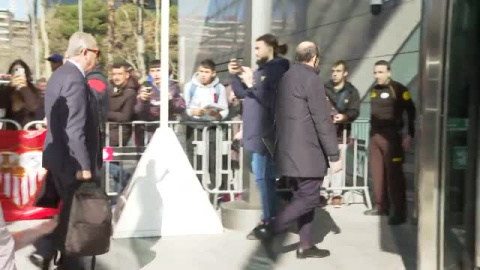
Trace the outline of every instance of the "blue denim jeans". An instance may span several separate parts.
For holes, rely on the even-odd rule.
[[[251,155],[251,164],[252,170],[255,176],[261,199],[263,216],[263,221],[268,222],[274,217],[276,216],[276,191],[275,187],[276,177],[275,167],[274,163],[272,159],[269,155],[262,155],[258,153],[253,152]]]
[[[110,165],[110,175],[113,181],[110,182],[110,190],[116,192],[121,193],[128,183],[128,182],[132,176],[132,174],[131,173],[124,170],[122,168],[119,164],[115,162],[111,162]]]

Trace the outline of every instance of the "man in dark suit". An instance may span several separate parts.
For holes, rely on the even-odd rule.
[[[286,230],[292,221],[297,221],[299,230],[300,242],[297,252],[297,258],[321,258],[329,255],[329,251],[316,248],[312,238],[312,228],[315,208],[320,202],[320,187],[329,166],[334,173],[340,171],[342,167],[335,129],[330,114],[331,108],[327,103],[325,91],[318,78],[319,50],[313,42],[302,42],[296,49],[296,61],[284,75],[280,81],[277,94],[275,115],[276,125],[276,143],[275,160],[278,174],[282,177],[289,178],[294,187],[292,202],[280,213],[270,226],[258,231],[257,237],[263,240],[267,240]]]
[[[58,201],[63,200],[63,207],[68,207],[75,189],[79,181],[97,181],[98,174],[97,172],[101,165],[100,133],[98,121],[98,109],[96,100],[88,89],[85,75],[95,67],[100,53],[95,39],[91,34],[77,32],[70,37],[67,53],[68,61],[55,71],[49,81],[45,95],[45,112],[47,120],[47,135],[45,141],[43,157],[43,167],[48,170],[48,176],[37,198],[36,205],[46,207],[57,207]],[[50,236],[35,243],[39,254],[46,263],[50,260],[55,249],[52,242],[55,238],[60,239],[60,229],[66,220],[59,220],[59,229]],[[83,269],[80,258],[73,258],[65,257],[59,269]]]

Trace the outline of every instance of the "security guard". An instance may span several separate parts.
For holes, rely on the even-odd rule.
[[[402,167],[404,159],[404,151],[408,149],[414,136],[415,107],[408,89],[403,85],[391,79],[390,64],[386,61],[377,61],[374,67],[374,75],[376,80],[376,84],[371,91],[371,121],[370,144],[370,157],[372,176],[376,200],[375,209],[364,212],[367,215],[390,215],[389,225],[399,225],[405,223],[407,214],[406,203],[406,182]],[[408,117],[408,134],[402,136],[403,125],[403,115],[406,110]],[[392,211],[390,213],[389,198],[393,205]]]

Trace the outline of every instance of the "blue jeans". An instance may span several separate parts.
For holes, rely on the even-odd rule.
[[[276,216],[276,191],[275,187],[276,177],[275,167],[274,163],[272,159],[269,155],[262,155],[258,153],[253,152],[251,155],[251,164],[252,170],[255,176],[257,185],[259,190],[262,204],[263,221],[268,222],[274,217]]]
[[[110,165],[110,170],[109,168],[111,179],[112,177],[114,181],[110,181],[110,190],[116,192],[121,193],[128,183],[128,182],[132,176],[132,174],[131,173],[124,170],[122,168],[119,164],[115,162],[111,162]]]

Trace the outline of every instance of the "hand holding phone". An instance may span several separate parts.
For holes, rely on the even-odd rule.
[[[143,90],[148,93],[151,93],[152,89],[152,87],[150,83],[151,82],[145,81],[143,84]]]
[[[242,65],[243,59],[239,58],[240,59],[234,59],[236,58],[232,59],[231,59],[228,65],[228,67],[229,73],[234,74],[238,74],[242,72]]]
[[[11,86],[15,87],[17,90],[22,88],[23,87],[27,86],[27,82],[25,77],[23,76],[14,75],[12,78],[11,83],[10,81]]]
[[[13,75],[17,77],[25,77],[25,69],[22,67],[17,67],[17,69],[16,67]]]

